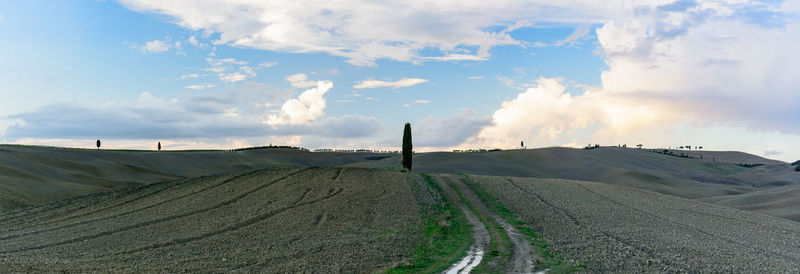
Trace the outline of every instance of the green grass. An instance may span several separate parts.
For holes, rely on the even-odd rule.
[[[550,269],[550,273],[568,273],[581,272],[587,270],[586,266],[582,264],[574,265],[568,263],[563,255],[558,251],[552,249],[544,239],[517,217],[515,213],[509,209],[500,201],[496,198],[492,197],[485,189],[478,184],[474,182],[465,174],[466,179],[466,183],[484,203],[490,209],[521,232],[526,235],[534,250],[534,252],[540,256],[542,260],[536,267],[540,269]]]
[[[437,273],[445,270],[466,254],[473,241],[471,233],[471,228],[462,212],[450,202],[442,193],[440,188],[432,181],[432,177],[423,173],[419,174],[425,181],[429,188],[437,192],[438,196],[442,198],[442,203],[435,207],[431,213],[426,217],[422,227],[423,242],[413,249],[413,258],[406,264],[400,265],[388,270],[387,273]]]
[[[489,246],[484,257],[479,265],[472,269],[471,272],[476,273],[502,273],[502,271],[510,260],[511,254],[510,246],[512,245],[508,236],[500,225],[493,219],[481,215],[464,197],[461,191],[455,186],[451,186],[459,197],[467,206],[471,212],[473,212],[485,226],[491,236]],[[500,262],[493,267],[488,264],[493,261]],[[499,235],[499,239],[497,239],[497,235]]]

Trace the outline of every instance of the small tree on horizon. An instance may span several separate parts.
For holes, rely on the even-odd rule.
[[[413,147],[412,143],[411,128],[410,123],[405,123],[402,144],[402,164],[404,168],[410,171],[412,168],[412,151]]]
[[[157,147],[160,152],[161,149],[161,144],[159,140]]]
[[[101,146],[101,142],[99,139],[96,141],[96,146],[98,150]]]

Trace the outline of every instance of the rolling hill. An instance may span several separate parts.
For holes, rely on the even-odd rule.
[[[424,222],[431,213],[428,208],[442,199],[439,190],[427,186],[423,181],[432,181],[448,191],[450,202],[463,198],[460,208],[466,212],[474,207],[487,227],[491,227],[489,219],[498,209],[484,206],[475,194],[482,193],[481,199],[495,198],[518,216],[521,224],[536,231],[558,252],[570,261],[584,265],[590,272],[800,272],[800,223],[623,186],[570,180],[496,176],[433,174],[426,179],[415,173],[359,168],[313,168],[305,167],[256,170],[192,178],[117,189],[0,213],[0,265],[8,272],[176,272],[180,271],[317,272],[381,272],[409,262],[418,248],[430,241]],[[513,260],[524,242],[515,241],[490,248]],[[439,226],[450,227],[445,221],[453,215],[436,217]],[[498,266],[503,266],[503,260],[490,260]],[[507,263],[510,270],[518,264]]]

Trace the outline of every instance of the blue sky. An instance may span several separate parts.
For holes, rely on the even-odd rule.
[[[170,148],[227,148],[278,143],[314,147],[394,149],[403,122],[412,122],[419,150],[488,147],[512,147],[524,139],[529,146],[640,143],[653,147],[693,143],[717,150],[742,150],[768,157],[789,160],[800,156],[793,143],[800,131],[797,125],[800,103],[796,96],[800,84],[792,74],[800,58],[791,45],[799,39],[796,2],[648,1],[637,3],[606,1],[564,5],[533,1],[507,1],[497,5],[466,1],[388,1],[377,3],[351,0],[338,3],[299,1],[261,3],[198,1],[166,3],[142,0],[112,1],[5,1],[0,4],[0,91],[0,142],[90,147],[98,137],[110,148],[151,148],[157,139]]]

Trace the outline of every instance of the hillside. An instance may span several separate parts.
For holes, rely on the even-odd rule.
[[[408,259],[412,248],[420,241],[424,204],[436,200],[420,181],[397,172],[334,168],[302,168],[298,169],[272,169],[203,177],[77,197],[0,215],[0,264],[5,272],[161,272],[196,271],[311,272],[361,272],[389,268]]]
[[[107,190],[118,187],[126,187],[200,176],[266,168],[309,166],[335,166],[362,161],[367,157],[381,155],[370,153],[314,153],[290,149],[257,149],[237,151],[147,151],[73,149],[31,146],[0,145],[0,211],[50,201]]]
[[[690,151],[672,151],[676,154],[686,153],[695,158],[684,158],[632,148],[602,147],[590,150],[558,148],[471,153],[436,152],[414,154],[414,169],[422,172],[568,179],[620,185],[757,212],[799,221],[800,220],[800,183],[800,174],[787,163],[738,152]],[[8,145],[0,147],[0,211],[111,189],[200,176],[265,168],[319,166],[341,166],[374,168],[396,170],[400,167],[400,156],[395,154],[353,153],[316,153],[287,149],[259,149],[239,151],[128,151],[84,150]],[[763,164],[755,167],[744,167],[736,164]]]
[[[0,265],[9,272],[84,272],[99,271],[122,272],[234,271],[271,272],[376,272],[408,263],[416,248],[430,241],[422,224],[429,205],[441,200],[439,190],[428,188],[419,174],[392,171],[354,168],[291,168],[260,170],[202,177],[154,184],[82,196],[0,214]],[[486,258],[487,268],[515,269],[519,266],[540,269],[541,259],[525,259],[521,265],[515,263],[521,252],[532,252],[525,239],[515,240],[519,232],[509,231],[495,213],[504,213],[485,200],[495,198],[522,220],[514,223],[534,230],[569,262],[578,262],[592,272],[800,272],[800,223],[782,219],[698,202],[622,186],[558,179],[441,174],[428,177],[448,193],[450,203],[458,204],[465,213],[475,208],[474,227],[488,227],[492,240],[484,244],[492,250]],[[447,228],[446,218],[436,218],[438,224]],[[502,239],[507,241],[497,245],[491,243]],[[505,230],[509,237],[497,236]],[[499,229],[492,219],[504,227]]]
[[[694,158],[677,157],[635,148],[601,147],[590,150],[563,148],[464,153],[440,152],[414,154],[414,166],[416,170],[431,173],[444,173],[568,179],[621,185],[691,199],[695,199],[800,221],[800,195],[791,195],[800,191],[800,173],[787,163],[768,159],[740,152],[672,151],[676,154],[687,153]],[[399,167],[399,156],[376,161],[356,163],[349,165],[377,168]],[[763,164],[748,168],[736,164]]]

